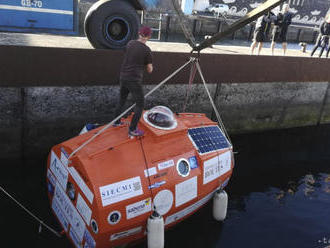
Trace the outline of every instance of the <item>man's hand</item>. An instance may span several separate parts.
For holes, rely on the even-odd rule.
[[[148,73],[152,73],[153,71],[153,65],[151,64],[147,64],[146,67],[147,67],[147,71]]]

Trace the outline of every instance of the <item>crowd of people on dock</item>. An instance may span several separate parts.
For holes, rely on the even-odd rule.
[[[291,24],[293,15],[290,11],[289,12],[290,8],[289,4],[284,4],[281,11],[276,15],[271,11],[264,15],[258,18],[255,28],[254,34],[253,41],[251,45],[251,55],[253,55],[256,48],[258,47],[257,54],[259,55],[263,47],[263,43],[267,40],[272,24],[273,26],[271,41],[271,51],[273,56],[274,54],[275,43],[282,43],[283,55],[286,55],[287,47],[287,34],[288,28]],[[320,58],[325,50],[327,58],[329,56],[330,48],[330,13],[328,13],[324,20],[321,24],[319,28],[319,34],[314,47],[310,55],[312,57],[318,48],[321,48],[319,55]]]

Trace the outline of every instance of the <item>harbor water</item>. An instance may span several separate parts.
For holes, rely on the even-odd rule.
[[[234,135],[232,139],[236,153],[235,158],[236,165],[233,176],[226,189],[229,196],[229,205],[227,219],[221,224],[212,219],[212,203],[208,204],[194,215],[165,233],[165,248],[184,247],[231,248],[242,247],[265,248],[289,247],[310,248],[322,248],[330,246],[330,138],[330,126],[318,126],[265,132],[250,134]],[[0,160],[2,170],[0,177],[1,185],[25,206],[39,217],[46,223],[60,231],[60,227],[51,213],[47,197],[46,179],[46,154],[42,154],[40,158],[32,159]],[[0,207],[1,239],[1,247],[36,247],[61,248],[72,247],[66,237],[58,238],[43,227],[39,234],[39,224],[2,193],[0,193],[1,201]],[[137,248],[146,247],[146,241],[133,246]]]

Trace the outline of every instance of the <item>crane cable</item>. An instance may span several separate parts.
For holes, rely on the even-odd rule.
[[[205,79],[201,70],[200,65],[198,59],[194,57],[190,57],[189,61],[187,62],[171,74],[156,86],[144,96],[145,98],[149,96],[154,92],[157,90],[169,80],[191,63],[195,63],[207,93],[212,106],[217,118],[220,127],[223,131],[226,137],[232,146],[232,143],[228,134],[215,104],[207,87],[207,85]],[[126,114],[132,109],[134,108],[136,104],[133,104],[121,114],[118,116],[108,124],[106,125],[100,130],[90,138],[72,152],[68,158],[69,160],[73,156],[84,147],[87,145],[106,130],[112,126],[115,122],[121,118]]]

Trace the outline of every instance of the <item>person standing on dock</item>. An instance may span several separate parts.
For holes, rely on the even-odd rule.
[[[257,54],[259,55],[263,46],[263,43],[266,39],[268,35],[271,25],[271,23],[275,20],[276,16],[271,12],[268,12],[268,13],[258,18],[258,19],[256,23],[253,41],[250,48],[251,48],[251,54],[252,56],[257,45],[258,43],[258,52]]]
[[[330,49],[329,43],[330,29],[330,15],[329,13],[326,17],[324,22],[320,25],[319,30],[319,34],[315,45],[311,53],[311,57],[313,56],[316,51],[318,47],[321,47],[321,51],[320,52],[319,57],[321,57],[324,50],[327,46],[327,52],[326,57],[328,57]]]
[[[153,69],[151,49],[145,43],[151,38],[152,32],[151,28],[146,26],[142,26],[139,31],[139,36],[138,40],[133,40],[128,43],[126,47],[126,51],[124,59],[122,65],[120,73],[120,97],[115,113],[116,117],[120,115],[123,107],[127,99],[129,93],[131,93],[136,104],[134,111],[134,115],[131,122],[128,132],[129,136],[141,136],[144,134],[143,131],[138,129],[137,125],[141,117],[144,107],[144,96],[142,86],[143,75],[145,68],[148,73],[152,73]],[[115,121],[115,125],[121,125],[120,120]]]
[[[283,53],[284,57],[285,56],[287,48],[287,33],[289,25],[291,25],[292,19],[292,15],[289,11],[290,7],[289,4],[284,4],[282,8],[282,10],[276,17],[276,19],[274,23],[275,24],[272,35],[272,41],[271,45],[272,55],[274,55],[274,50],[276,42],[277,43],[282,43]]]
[[[330,52],[330,40],[328,39],[328,43],[327,46],[329,47],[327,48],[326,58],[328,58],[329,55],[329,52]],[[329,38],[329,37],[328,37]]]

